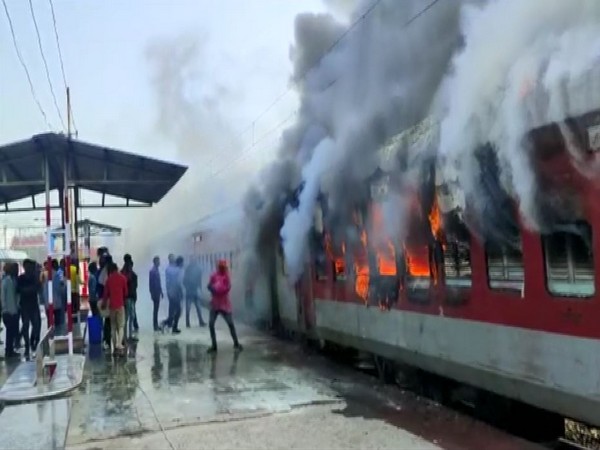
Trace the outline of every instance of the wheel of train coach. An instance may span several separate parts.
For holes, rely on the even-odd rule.
[[[448,405],[451,403],[453,384],[451,380],[445,378],[431,373],[421,372],[419,376],[422,394],[426,397],[441,405]]]
[[[512,433],[537,442],[552,442],[564,436],[565,419],[556,414],[516,401],[484,391],[478,391],[475,400],[475,414],[482,420]]]
[[[396,368],[394,362],[386,358],[376,355],[373,356],[373,357],[378,376],[380,380],[385,383],[390,384],[395,383],[396,379]]]

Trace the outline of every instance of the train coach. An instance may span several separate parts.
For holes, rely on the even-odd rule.
[[[370,178],[370,200],[354,214],[354,227],[361,245],[349,247],[346,237],[327,229],[324,209],[316,215],[304,274],[296,284],[289,283],[280,247],[275,239],[270,254],[262,253],[263,264],[255,267],[234,299],[241,302],[236,308],[308,338],[373,354],[383,372],[397,366],[416,368],[438,388],[469,386],[478,389],[477,401],[484,402],[496,397],[508,401],[508,415],[520,420],[538,415],[547,431],[555,424],[560,428],[563,416],[600,427],[600,279],[599,272],[600,238],[600,179],[598,173],[600,142],[600,112],[592,112],[560,125],[551,124],[529,131],[536,182],[553,200],[540,211],[561,212],[553,227],[541,235],[525,226],[511,197],[493,197],[503,214],[487,218],[504,231],[502,237],[475,235],[465,223],[466,214],[456,214],[458,204],[465,203],[447,182],[442,184],[434,172],[429,178],[433,189],[415,192],[416,201],[404,206],[409,212],[403,237],[387,236],[382,219],[391,181],[384,162]],[[240,233],[209,250],[198,241],[195,250],[206,262],[230,253],[234,267],[242,262]],[[423,124],[398,136],[381,151],[383,161],[404,145],[420,147],[430,134],[431,125]],[[481,148],[482,160],[494,162],[493,150]]]

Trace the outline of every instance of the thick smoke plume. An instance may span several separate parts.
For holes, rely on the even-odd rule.
[[[296,43],[291,52],[294,72],[291,78],[298,87],[302,101],[299,120],[293,128],[285,132],[280,154],[279,166],[288,173],[275,172],[268,188],[256,191],[261,197],[263,206],[277,203],[282,192],[293,193],[304,179],[308,193],[300,195],[298,207],[284,218],[282,235],[289,272],[295,276],[302,272],[302,250],[315,213],[315,186],[326,195],[330,220],[341,224],[349,222],[353,206],[367,197],[364,184],[377,167],[377,151],[390,137],[415,124],[428,114],[453,52],[460,45],[459,22],[460,2],[442,2],[428,14],[422,16],[420,27],[403,26],[424,7],[421,1],[388,1],[382,2],[362,21],[359,17],[371,7],[371,2],[360,2],[350,19],[361,21],[329,54],[323,55],[344,32],[344,27],[329,15],[303,14],[296,18]],[[263,222],[277,221],[272,215],[283,214],[282,208],[264,208]],[[324,157],[321,151],[329,151],[336,156]],[[298,230],[298,239],[291,233],[291,229]],[[324,147],[319,146],[322,141],[331,143]]]
[[[302,274],[305,250],[318,203],[326,209],[327,227],[345,233],[352,221],[352,211],[369,198],[368,181],[382,163],[378,150],[392,137],[429,117],[432,126],[407,144],[397,142],[389,171],[392,192],[383,209],[387,230],[401,236],[406,232],[407,196],[435,177],[455,190],[462,207],[468,202],[471,216],[466,219],[475,232],[501,237],[517,224],[507,211],[511,196],[517,199],[520,211],[529,226],[537,230],[551,226],[538,206],[544,194],[535,176],[531,160],[532,145],[526,134],[533,128],[592,110],[600,105],[600,2],[593,0],[542,0],[438,1],[428,8],[425,1],[380,0],[371,10],[372,1],[357,2],[349,23],[359,22],[328,52],[348,27],[327,14],[299,14],[295,26],[296,42],[290,53],[293,67],[291,79],[301,95],[299,121],[284,133],[278,160],[262,179],[267,181],[248,192],[246,205],[253,233],[255,251],[270,238],[273,245],[281,238],[292,281]],[[571,152],[576,156],[582,152],[565,125],[560,125]],[[425,208],[429,208],[435,194],[429,192]],[[343,8],[348,2],[331,2]],[[397,197],[398,208],[390,202]],[[437,176],[430,169],[436,166]]]

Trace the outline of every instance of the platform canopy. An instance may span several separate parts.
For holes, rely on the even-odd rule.
[[[122,234],[122,228],[111,225],[92,221],[88,219],[84,219],[76,223],[77,230],[84,232],[83,234],[89,232],[89,236],[97,236],[103,234],[108,234],[118,236]]]
[[[77,204],[76,207],[150,206],[160,201],[180,179],[186,171],[187,167],[109,148],[66,137],[62,134],[48,133],[35,136],[27,140],[0,146],[0,212],[20,211],[42,209],[35,206],[35,196],[45,192],[45,168],[48,163],[48,180],[50,190],[64,189],[64,170],[66,164],[69,188],[79,188],[102,194],[102,202],[93,205]],[[31,198],[32,208],[9,208],[10,202]],[[105,204],[105,195],[126,199],[124,205]]]

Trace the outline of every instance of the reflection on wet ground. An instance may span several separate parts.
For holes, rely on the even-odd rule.
[[[311,420],[309,415],[299,416],[316,426],[323,423],[322,436],[329,436],[327,424],[343,422],[337,432],[357,439],[367,433],[366,428],[356,428],[357,418],[393,426],[393,430],[404,429],[444,448],[533,448],[530,445],[461,415],[415,397],[394,387],[380,384],[375,379],[333,362],[296,344],[279,341],[238,324],[239,333],[246,350],[240,353],[234,352],[225,324],[218,322],[219,351],[217,355],[207,355],[209,340],[208,330],[197,327],[183,330],[181,336],[155,334],[142,328],[139,342],[131,346],[127,358],[117,359],[105,355],[99,346],[89,349],[83,385],[72,395],[67,446],[84,444],[104,449],[102,440],[119,436],[138,437],[144,433],[190,425],[227,422],[263,417],[285,412],[300,411],[299,406],[325,405],[332,413],[323,412]],[[0,377],[6,378],[12,367],[4,365],[0,370]],[[152,322],[142,311],[140,325]],[[301,429],[299,439],[302,443],[302,435],[311,431]],[[196,448],[188,442],[184,448]],[[253,421],[245,422],[250,427]]]
[[[103,356],[98,348],[93,350],[86,368],[86,380],[73,400],[69,444],[124,434],[134,434],[163,427],[203,422],[226,420],[285,411],[300,405],[337,401],[336,393],[321,384],[304,376],[301,370],[281,363],[274,356],[269,339],[255,335],[246,338],[247,348],[242,354],[234,352],[229,342],[223,342],[217,355],[207,355],[208,330],[187,330],[179,337],[144,335],[136,346],[130,349],[129,358],[121,360]]]
[[[232,421],[290,411],[302,405],[330,404],[335,413],[350,419],[357,417],[381,421],[409,431],[445,448],[537,448],[475,421],[401,391],[395,387],[382,385],[372,378],[331,362],[320,355],[309,352],[294,344],[282,342],[240,326],[246,350],[238,354],[234,352],[225,329],[218,330],[222,339],[217,356],[208,355],[208,330],[201,329],[184,330],[181,336],[144,334],[125,361],[103,356],[98,350],[91,352],[85,381],[73,402],[68,440],[70,445],[124,435],[137,436],[144,432],[202,423]]]

